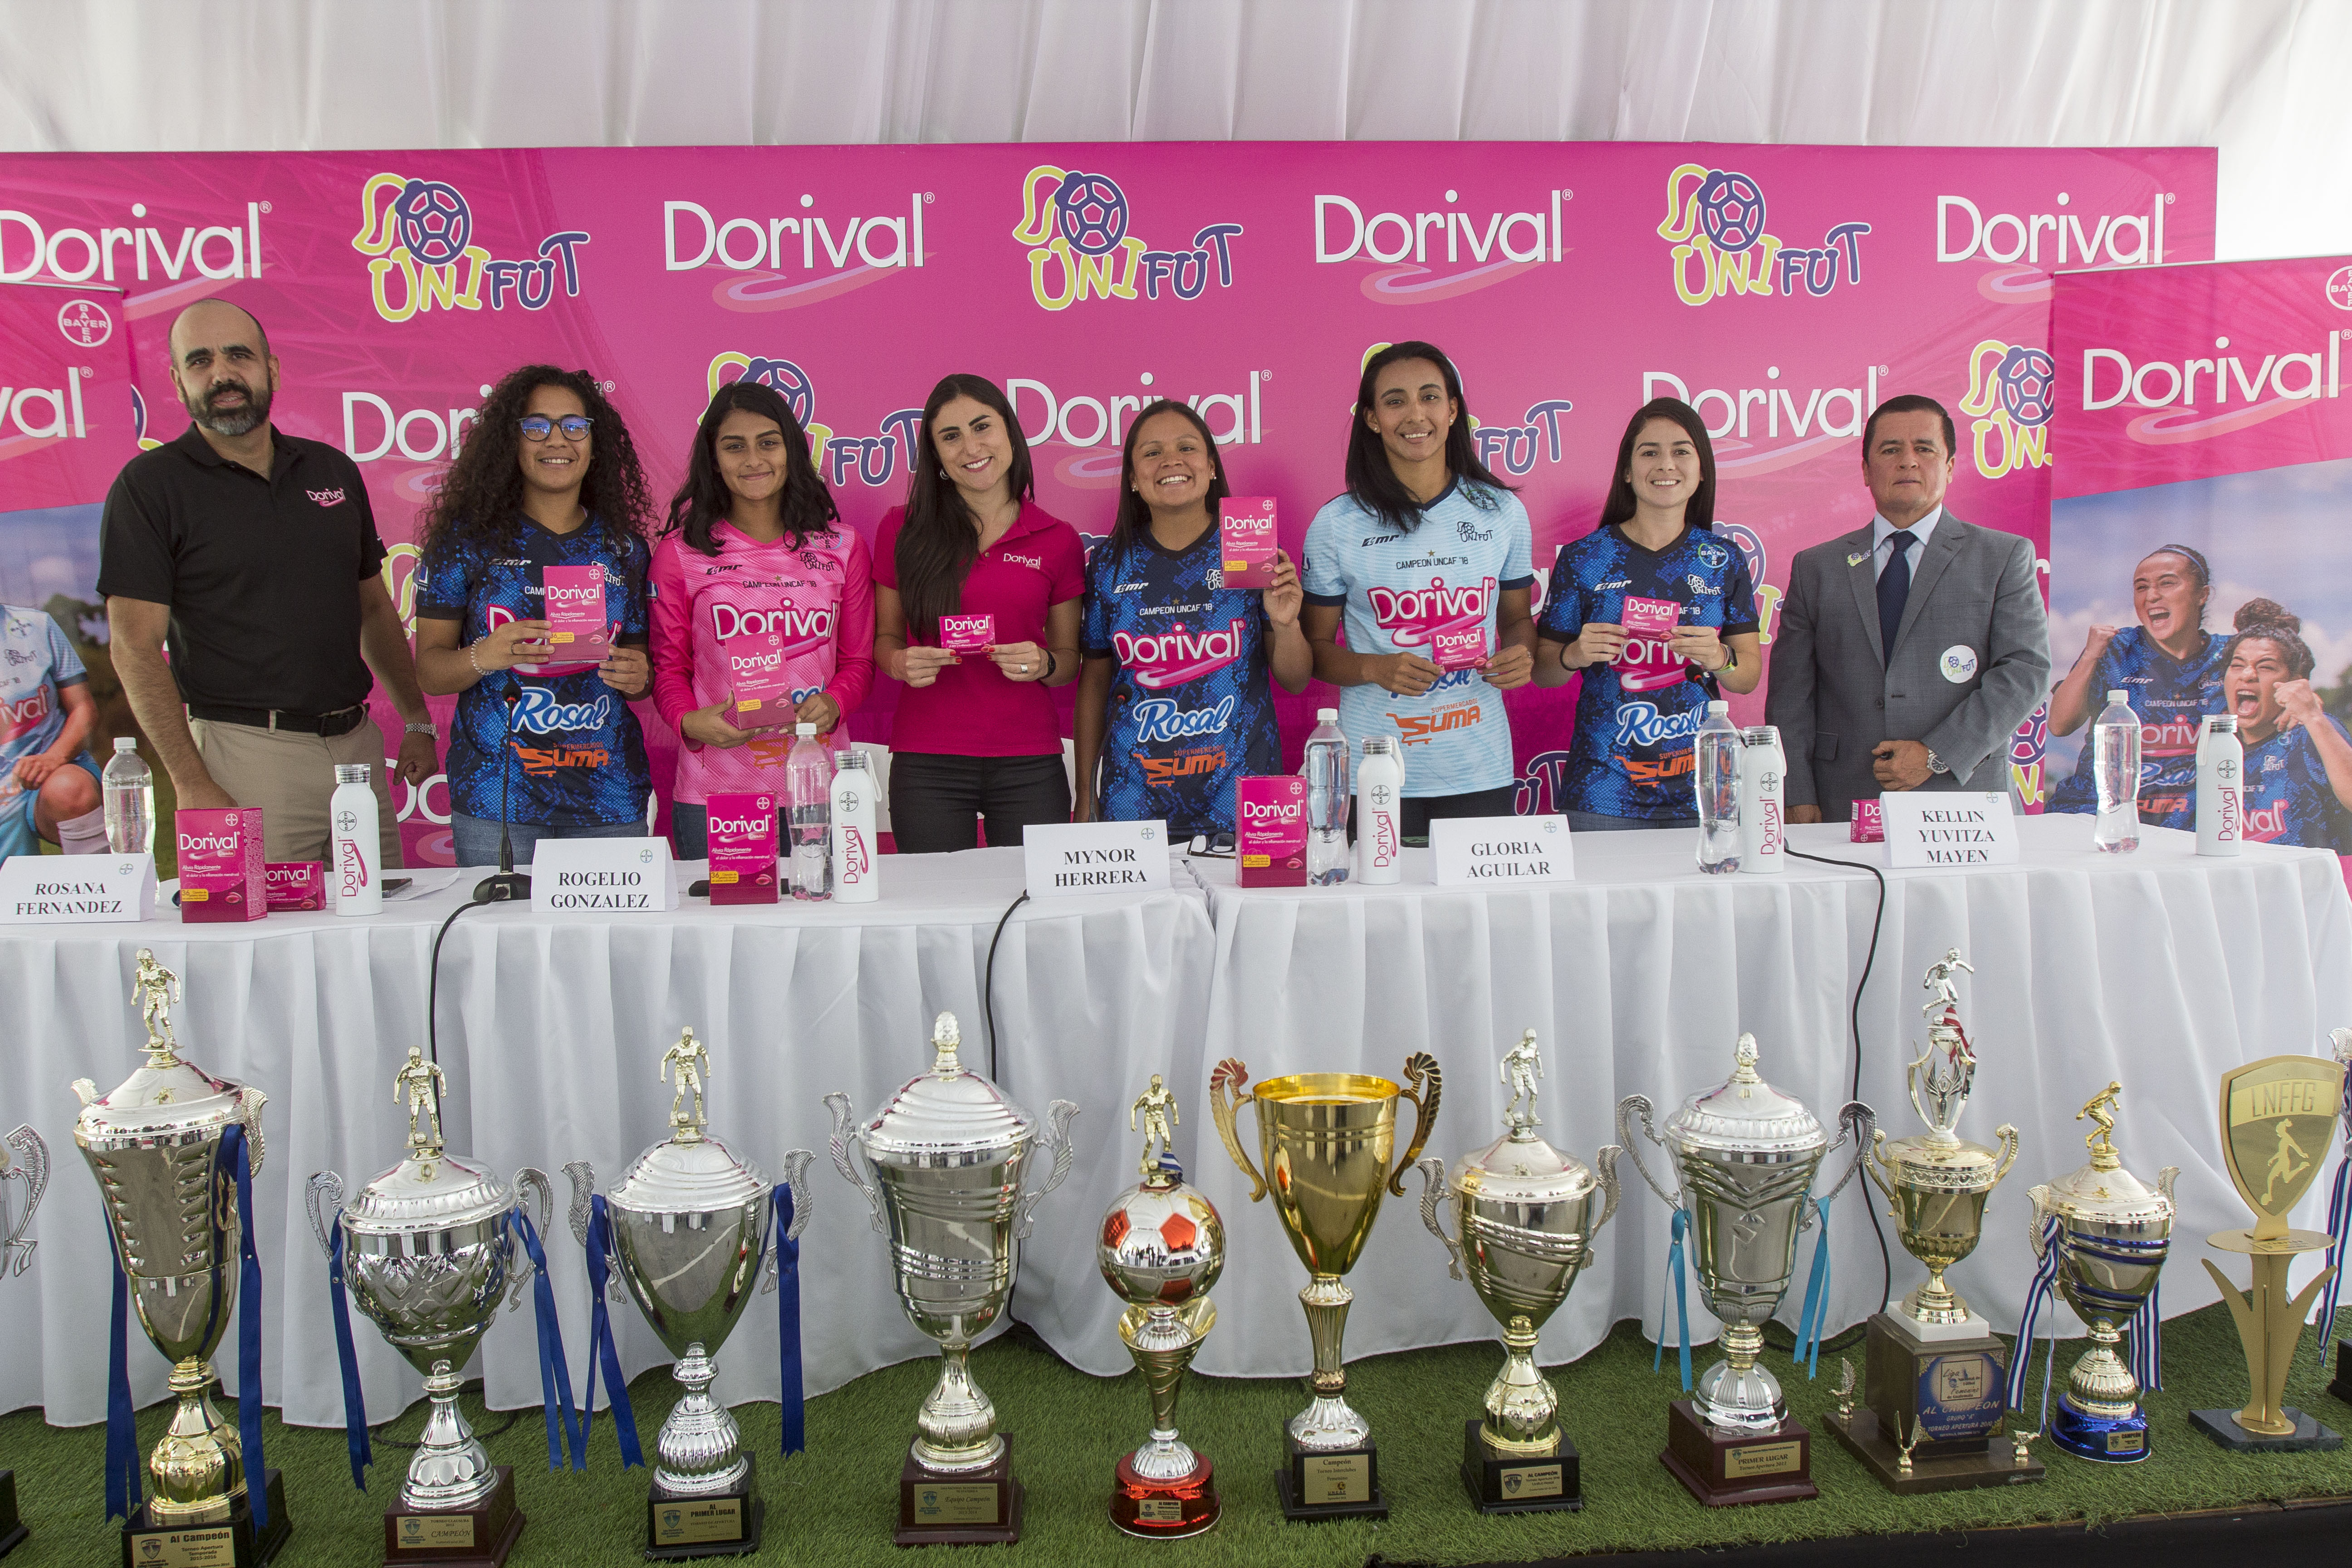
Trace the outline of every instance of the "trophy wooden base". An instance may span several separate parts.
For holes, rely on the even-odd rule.
[[[2296,1424],[2294,1433],[2270,1436],[2250,1432],[2236,1423],[2234,1411],[2224,1409],[2192,1410],[2190,1422],[2218,1445],[2233,1453],[2325,1451],[2339,1448],[2344,1439],[2338,1433],[2295,1407],[2285,1406],[2281,1414]]]
[[[13,1470],[0,1468],[0,1557],[4,1557],[29,1536],[29,1531],[21,1521],[17,1507]]]
[[[1822,1417],[1831,1434],[1890,1490],[1901,1496],[2026,1483],[2042,1479],[2047,1472],[2042,1461],[2030,1458],[2021,1464],[2015,1460],[2013,1447],[2005,1441],[1979,1439],[1971,1451],[1966,1443],[1946,1443],[1930,1454],[1927,1443],[1915,1447],[1908,1473],[1900,1468],[1901,1449],[1889,1439],[1873,1410],[1858,1409],[1844,1416],[1832,1411]]]
[[[2339,1399],[2352,1404],[2352,1341],[2338,1342],[2337,1373],[2328,1389],[2329,1393]]]
[[[1110,1501],[1110,1518],[1116,1529],[1138,1538],[1170,1540],[1202,1535],[1213,1529],[1221,1515],[1221,1501],[1213,1483],[1213,1464],[1205,1455],[1197,1455],[1198,1468],[1189,1476],[1176,1481],[1155,1481],[1136,1473],[1131,1455],[1122,1458],[1116,1469],[1117,1484]]]
[[[902,1468],[899,1522],[892,1539],[899,1546],[1016,1543],[1021,1537],[1025,1500],[1021,1484],[1012,1477],[1010,1436],[1006,1436],[1003,1450],[990,1466],[972,1471],[943,1472],[923,1466],[909,1453]]]
[[[1378,1481],[1377,1444],[1368,1437],[1360,1447],[1343,1450],[1307,1449],[1286,1431],[1285,1437],[1289,1458],[1287,1466],[1275,1474],[1278,1499],[1285,1519],[1296,1522],[1360,1518],[1386,1519],[1390,1507]]]
[[[722,1555],[742,1555],[757,1551],[761,1543],[765,1504],[756,1492],[754,1468],[729,1492],[685,1497],[668,1496],[656,1485],[648,1492],[645,1560],[658,1561]]]
[[[502,1568],[526,1522],[518,1504],[511,1466],[497,1466],[497,1485],[480,1503],[467,1508],[440,1510],[405,1509],[396,1504],[384,1514],[385,1568],[430,1565],[434,1568]]]
[[[1669,1405],[1668,1447],[1660,1456],[1661,1462],[1703,1505],[1717,1507],[1798,1500],[1818,1497],[1818,1488],[1809,1479],[1811,1432],[1790,1417],[1772,1432],[1750,1435],[1728,1435],[1711,1426],[1697,1414],[1693,1400],[1682,1399]]]
[[[121,1531],[123,1568],[257,1568],[274,1559],[291,1535],[290,1520],[285,1508],[281,1472],[272,1468],[265,1472],[263,1483],[269,1521],[266,1529],[256,1531],[248,1496],[235,1499],[228,1520],[208,1525],[159,1525],[152,1522],[148,1504],[135,1510]]]
[[[1580,1492],[1580,1455],[1573,1443],[1563,1435],[1555,1454],[1540,1458],[1496,1455],[1480,1436],[1482,1423],[1475,1419],[1465,1422],[1461,1478],[1475,1505],[1486,1515],[1580,1510],[1585,1503]]]

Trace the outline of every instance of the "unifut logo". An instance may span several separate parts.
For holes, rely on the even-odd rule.
[[[128,210],[134,226],[48,228],[27,212],[0,208],[0,282],[58,281],[148,282],[159,278],[169,282],[259,279],[262,274],[261,221],[270,204],[258,200],[246,203],[242,222],[180,225],[175,240],[167,240],[163,225],[135,226],[150,215],[146,203],[133,203]]]
[[[1977,259],[2043,268],[2160,264],[2164,259],[2165,208],[2175,200],[2172,192],[2155,195],[2147,212],[2095,215],[2074,211],[2071,193],[2057,192],[2053,212],[1986,211],[1995,205],[1961,195],[1939,195],[1937,199],[1937,263],[1956,263]]]
[[[1318,194],[1312,197],[1316,265],[1335,265],[1362,258],[1388,268],[1363,279],[1363,292],[1375,301],[1391,304],[1426,304],[1501,282],[1538,265],[1561,262],[1565,250],[1562,231],[1563,205],[1573,194],[1564,188],[1547,189],[1530,208],[1506,210],[1498,205],[1481,214],[1463,205],[1459,189],[1448,188],[1434,211],[1379,210],[1379,198],[1361,200],[1341,194]]]
[[[713,356],[706,370],[706,395],[715,395],[720,386],[740,380],[766,385],[782,396],[807,435],[814,466],[831,486],[854,482],[870,489],[886,486],[910,463],[922,416],[920,407],[897,409],[885,416],[876,436],[841,435],[818,419],[817,384],[812,374],[793,360],[729,350]]]
[[[1791,247],[1768,230],[1768,203],[1762,185],[1748,174],[1686,163],[1675,168],[1666,178],[1666,213],[1655,233],[1671,244],[1672,279],[1678,300],[1695,308],[1728,296],[1822,298],[1844,285],[1863,282],[1863,238],[1873,231],[1870,223],[1853,219],[1831,225],[1816,247]]]
[[[2056,403],[2055,362],[2046,350],[2033,345],[2011,345],[1990,338],[1978,343],[1970,354],[1968,393],[1959,405],[1962,412],[1974,417],[1971,427],[1972,458],[1979,474],[1990,480],[2023,468],[2047,467],[2052,462],[2046,437]]]
[[[1033,167],[1023,179],[1021,220],[1011,236],[1027,249],[1034,299],[1041,308],[1056,312],[1086,300],[1199,300],[1213,282],[1220,289],[1232,288],[1235,277],[1233,241],[1244,234],[1242,224],[1213,221],[1196,229],[1187,247],[1160,248],[1129,232],[1133,215],[1124,188],[1108,174],[1066,170],[1048,164]]]
[[[371,176],[361,192],[362,226],[352,247],[368,258],[372,298],[377,313],[389,322],[403,322],[431,310],[500,310],[516,302],[530,310],[543,310],[554,298],[559,278],[566,298],[580,294],[579,249],[592,239],[585,230],[559,231],[541,239],[532,258],[496,259],[487,248],[473,244],[474,216],[464,195],[451,184],[384,173]]]
[[[1234,617],[1223,627],[1194,630],[1179,621],[1156,633],[1113,632],[1113,643],[1118,660],[1142,688],[1156,690],[1183,684],[1213,673],[1242,658],[1246,647],[1246,628],[1244,620]],[[1182,716],[1196,727],[1173,733],[1199,733],[1223,730],[1224,718],[1211,723],[1199,714]],[[1231,703],[1224,704],[1226,720],[1230,718]]]
[[[64,366],[63,386],[0,384],[0,458],[36,448],[32,444],[59,439],[88,438],[89,431],[84,411],[81,381],[89,373],[79,366]]]

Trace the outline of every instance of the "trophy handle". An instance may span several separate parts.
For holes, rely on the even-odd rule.
[[[18,1126],[6,1135],[5,1143],[18,1151],[19,1168],[13,1171],[0,1170],[0,1181],[20,1181],[26,1184],[26,1198],[16,1222],[0,1243],[0,1277],[24,1273],[37,1243],[26,1238],[34,1213],[39,1204],[48,1179],[49,1160],[46,1143],[29,1124]],[[6,1222],[6,1205],[0,1201],[0,1225]],[[13,1266],[7,1261],[14,1255]]]
[[[2166,1166],[2160,1170],[2157,1184],[2159,1194],[2169,1203],[2174,1202],[2174,1186],[2180,1171],[2179,1166]]]
[[[593,1212],[592,1203],[596,1179],[592,1163],[584,1161],[568,1162],[562,1168],[572,1187],[572,1200],[567,1212],[568,1223],[577,1243],[586,1248]],[[604,1295],[608,1300],[619,1300],[619,1284],[617,1260],[613,1260],[608,1247],[608,1270]]]
[[[264,1092],[250,1085],[240,1086],[236,1119],[245,1128],[250,1152],[248,1177],[257,1178],[263,1167],[266,1153],[262,1112],[268,1098]]]
[[[1996,1137],[2003,1145],[2003,1156],[1997,1169],[1994,1182],[1995,1185],[2007,1175],[2018,1154],[2021,1143],[2020,1135],[2012,1124],[2002,1124],[1996,1129]]]
[[[1213,1071],[1210,1081],[1210,1100],[1213,1117],[1230,1156],[1250,1179],[1252,1203],[1263,1199],[1268,1190],[1267,1183],[1246,1154],[1236,1132],[1235,1121],[1243,1086],[1248,1082],[1248,1069],[1238,1058],[1223,1059]]]
[[[1409,1146],[1387,1184],[1391,1194],[1404,1197],[1403,1174],[1420,1157],[1439,1110],[1443,1088],[1443,1071],[1435,1058],[1428,1052],[1414,1052],[1406,1059],[1404,1076],[1415,1088],[1403,1090],[1401,1097],[1415,1104],[1416,1121]]]
[[[807,1170],[814,1156],[811,1151],[796,1149],[787,1152],[783,1159],[784,1184],[792,1198],[793,1218],[782,1237],[775,1238],[768,1252],[766,1277],[761,1294],[772,1294],[778,1289],[781,1247],[784,1241],[797,1242],[806,1228],[811,1215],[811,1194],[806,1184]]]
[[[333,1250],[333,1231],[338,1223],[344,1194],[343,1184],[337,1173],[324,1171],[314,1173],[306,1183],[304,1201],[310,1226],[323,1254],[331,1258]]]
[[[1069,1122],[1078,1112],[1078,1107],[1067,1100],[1055,1100],[1049,1105],[1047,1114],[1048,1130],[1037,1152],[1051,1148],[1052,1163],[1045,1180],[1021,1198],[1016,1215],[1015,1240],[1027,1238],[1033,1228],[1034,1209],[1040,1201],[1057,1188],[1066,1175],[1074,1158],[1074,1145],[1068,1134]]]
[[[1888,1217],[1896,1217],[1897,1210],[1894,1192],[1887,1176],[1891,1170],[1885,1159],[1884,1147],[1886,1141],[1884,1130],[1873,1128],[1870,1148],[1864,1152],[1862,1169],[1870,1181],[1888,1199]],[[2013,1133],[2014,1130],[2003,1129]]]
[[[2030,1239],[2037,1263],[2045,1257],[2044,1228],[2046,1222],[2045,1205],[2049,1195],[2049,1187],[2045,1184],[2029,1188],[2030,1208],[2029,1212]]]
[[[1634,1135],[1635,1128],[1652,1142],[1664,1148],[1653,1128],[1653,1105],[1646,1096],[1636,1094],[1625,1098],[1618,1106],[1616,1118],[1620,1144],[1645,1183],[1670,1207],[1680,1207],[1679,1192],[1669,1193],[1650,1172],[1640,1152],[1639,1141]]]
[[[535,1195],[535,1229],[542,1237],[549,1233],[554,1211],[554,1194],[550,1179],[545,1173],[533,1167],[525,1166],[518,1170],[514,1184],[519,1195],[527,1189]],[[537,1270],[526,1253],[510,1273],[506,1302],[510,1311],[521,1307],[525,1287]]]
[[[1868,1104],[1857,1100],[1849,1102],[1839,1110],[1838,1120],[1841,1129],[1839,1139],[1830,1147],[1832,1153],[1851,1136],[1856,1143],[1855,1155],[1844,1173],[1825,1194],[1820,1195],[1817,1202],[1825,1204],[1834,1199],[1863,1166],[1874,1142],[1874,1112]]]
[[[1616,1161],[1625,1151],[1618,1145],[1604,1145],[1596,1154],[1594,1165],[1598,1180],[1605,1194],[1603,1212],[1588,1231],[1588,1248],[1592,1237],[1608,1224],[1619,1207],[1621,1197],[1621,1185],[1616,1168]]]
[[[824,1101],[832,1115],[833,1131],[829,1139],[829,1151],[835,1166],[844,1178],[858,1188],[869,1203],[872,1228],[878,1233],[888,1234],[880,1192],[857,1168],[853,1159],[855,1114],[847,1096],[837,1091],[826,1095]]]
[[[1437,1157],[1432,1156],[1420,1160],[1416,1166],[1424,1178],[1424,1189],[1420,1201],[1421,1215],[1425,1226],[1442,1242],[1447,1250],[1449,1277],[1456,1280],[1463,1280],[1463,1250],[1460,1243],[1444,1231],[1439,1213],[1441,1202],[1448,1194],[1444,1162]]]

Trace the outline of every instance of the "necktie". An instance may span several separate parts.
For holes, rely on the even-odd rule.
[[[1889,537],[1894,549],[1890,561],[1876,579],[1876,594],[1882,637],[1881,642],[1884,661],[1891,666],[1893,650],[1906,604],[1912,574],[1907,553],[1917,537],[1907,530],[1895,530]]]

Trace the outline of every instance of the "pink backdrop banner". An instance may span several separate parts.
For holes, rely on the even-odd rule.
[[[413,608],[414,519],[489,382],[532,359],[587,368],[609,384],[663,493],[677,481],[696,416],[719,382],[749,374],[777,385],[804,416],[845,519],[866,533],[904,492],[916,412],[940,374],[971,370],[1003,384],[1036,451],[1040,502],[1091,537],[1107,533],[1115,508],[1119,442],[1139,405],[1163,395],[1195,403],[1220,439],[1235,492],[1277,498],[1280,538],[1295,553],[1314,510],[1339,490],[1353,385],[1369,350],[1407,337],[1436,342],[1459,362],[1485,459],[1520,490],[1535,521],[1538,567],[1594,523],[1624,417],[1652,395],[1687,395],[1719,435],[1720,518],[1751,558],[1768,642],[1793,552],[1867,521],[1857,437],[1871,404],[1900,391],[1936,395],[1960,422],[1957,514],[2047,542],[2054,366],[2047,349],[2052,273],[2086,261],[2136,266],[2211,256],[2216,163],[2210,150],[2000,151],[1637,144],[1226,143],[11,157],[0,160],[0,277],[111,281],[122,289],[154,437],[182,427],[165,380],[165,327],[188,300],[218,293],[257,311],[285,366],[276,416],[282,429],[337,444],[361,462],[389,543],[395,600]],[[1510,697],[1524,809],[1549,809],[1573,714],[1574,688]],[[403,805],[413,854],[446,853],[446,795],[437,784]],[[887,742],[893,694],[885,681],[851,730]],[[2021,782],[2039,795],[2039,742],[2031,725],[2020,739]],[[1294,759],[1315,695],[1284,706]]]

